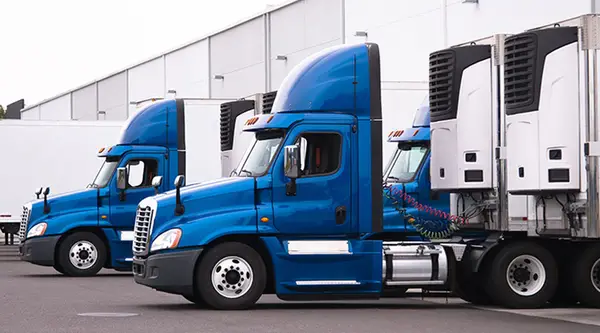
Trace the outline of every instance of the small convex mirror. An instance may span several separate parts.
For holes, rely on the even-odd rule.
[[[299,155],[300,150],[298,145],[291,145],[285,146],[284,155],[284,170],[285,176],[291,179],[295,179],[299,177],[300,165],[299,163],[300,159],[300,153]]]
[[[127,169],[123,167],[119,167],[117,170],[117,188],[121,190],[123,190],[126,188],[127,180]]]
[[[162,182],[162,176],[155,176],[152,180],[152,186],[155,188],[157,188],[161,186]]]
[[[177,188],[181,187],[185,185],[185,176],[181,175],[179,175],[175,178],[174,182],[174,186]]]

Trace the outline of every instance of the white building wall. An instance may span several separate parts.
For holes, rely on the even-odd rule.
[[[480,0],[478,4],[461,4],[462,0],[447,0],[447,30],[449,46],[477,39],[498,33],[506,33],[510,34],[519,33],[525,30],[584,14],[592,13],[592,4],[598,0],[504,0]]]
[[[128,97],[127,72],[121,72],[98,82],[98,119],[103,120],[123,120],[127,119],[128,107]]]
[[[72,92],[72,110],[73,114],[72,116],[73,120],[97,120],[97,112],[98,108],[97,103],[98,102],[97,95],[97,84],[93,84],[88,86]]]
[[[422,84],[428,80],[428,54],[447,46],[465,42],[497,33],[514,33],[536,26],[586,13],[597,12],[600,7],[600,0],[479,0],[478,4],[464,3],[460,0],[299,0],[185,47],[101,80],[97,84],[97,104],[94,108],[91,85],[72,93],[72,106],[68,94],[43,102],[37,107],[23,110],[22,119],[65,119],[72,114],[75,119],[94,119],[96,112],[99,120],[122,120],[127,118],[130,110],[136,109],[129,102],[155,97],[164,97],[168,90],[175,90],[178,97],[236,98],[266,91],[276,90],[289,71],[305,57],[324,48],[342,43],[375,42],[380,45],[383,84],[398,87],[393,93],[384,92],[384,128],[410,126],[414,110],[427,94]],[[403,97],[401,102],[389,102],[396,93]],[[403,114],[398,116],[385,110],[391,108]],[[394,126],[385,124],[387,119],[393,122]],[[224,79],[214,79],[215,74]]]
[[[163,56],[132,68],[128,70],[128,98],[129,102],[136,102],[152,98],[160,98],[165,97],[165,60]],[[129,116],[133,115],[137,109],[136,105],[129,104]]]
[[[39,120],[40,118],[40,106],[36,106],[22,111],[21,114],[21,119],[26,120]]]
[[[200,97],[205,98],[209,97],[209,83],[208,40],[206,39],[176,51],[165,56],[166,75],[166,89],[165,93],[170,90],[175,90],[178,97]]]
[[[71,95],[70,93],[40,105],[40,120],[71,120]]]
[[[305,0],[290,5],[269,14],[269,40],[270,86],[269,90],[277,90],[285,77],[293,67],[308,56],[325,48],[343,43],[342,7],[343,1],[339,0]],[[288,59],[278,60],[278,56],[286,57]]]
[[[265,42],[265,17],[260,17],[223,32],[210,38],[211,98],[236,98],[266,91]],[[214,75],[221,75],[222,79],[215,79]]]

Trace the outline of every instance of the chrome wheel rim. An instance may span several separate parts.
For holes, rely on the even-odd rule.
[[[506,272],[506,277],[508,284],[513,291],[520,296],[530,296],[540,292],[546,281],[546,272],[544,267],[540,260],[533,256],[529,255],[520,255],[511,261]]]
[[[91,242],[87,241],[77,241],[70,249],[69,254],[69,258],[72,265],[76,268],[84,270],[89,268],[93,266],[96,262],[98,257],[98,253],[96,248]]]
[[[598,259],[594,264],[591,269],[590,276],[592,284],[597,291],[600,292],[600,259]]]
[[[236,256],[229,256],[222,259],[213,267],[212,274],[212,281],[213,287],[218,294],[226,298],[232,299],[241,297],[249,291],[252,285],[253,279],[253,272],[251,266],[243,258]]]

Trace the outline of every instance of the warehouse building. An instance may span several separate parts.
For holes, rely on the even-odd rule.
[[[62,120],[123,120],[135,112],[136,106],[130,103],[154,97],[167,97],[170,92],[180,97],[238,98],[261,92],[276,90],[288,72],[303,59],[313,53],[334,45],[369,41],[379,43],[382,54],[382,98],[384,110],[384,130],[410,125],[415,109],[426,98],[428,73],[428,53],[442,48],[497,33],[515,33],[529,27],[596,11],[598,0],[549,1],[545,0],[336,0],[291,0],[260,14],[141,63],[35,104],[25,106],[21,113],[21,119]]]

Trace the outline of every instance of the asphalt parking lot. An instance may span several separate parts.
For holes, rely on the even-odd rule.
[[[129,274],[104,271],[97,277],[80,279],[64,277],[55,273],[53,269],[35,266],[4,254],[0,250],[0,332],[126,332],[130,333],[154,331],[167,332],[327,332],[403,332],[485,333],[526,331],[533,332],[572,332],[583,333],[600,331],[600,309],[550,309],[527,311],[502,311],[476,308],[455,299],[388,299],[370,302],[331,302],[297,303],[283,302],[272,296],[264,296],[255,309],[246,311],[224,312],[198,309],[182,297],[160,293],[136,284]]]

